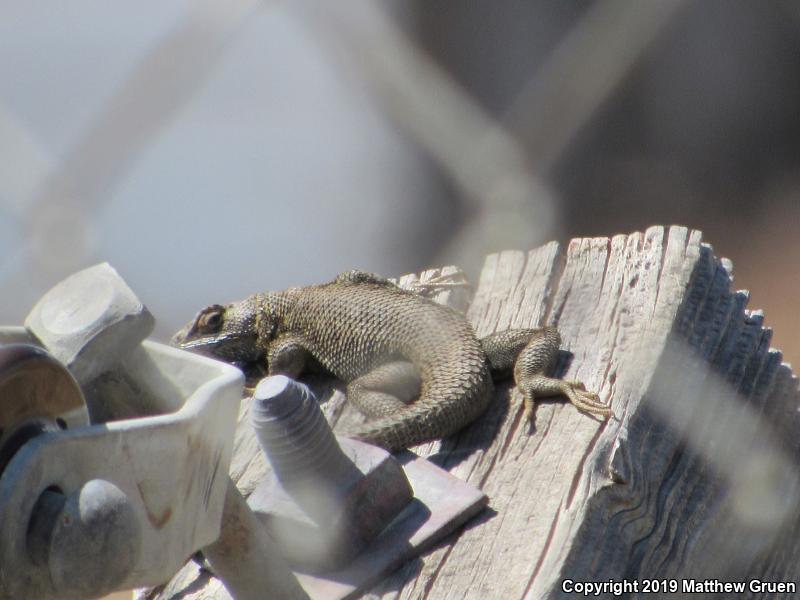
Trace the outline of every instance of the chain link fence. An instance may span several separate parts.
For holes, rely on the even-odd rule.
[[[403,25],[415,18],[411,5],[389,14],[378,4],[364,1],[273,3],[239,0],[229,3],[199,2],[150,15],[162,22],[129,27],[142,37],[161,30],[131,61],[75,131],[51,148],[26,121],[35,111],[15,111],[15,94],[0,95],[0,199],[7,236],[0,263],[0,282],[5,298],[0,319],[17,323],[40,294],[57,280],[84,266],[109,258],[141,292],[159,319],[162,337],[214,295],[245,294],[257,289],[313,282],[355,265],[395,273],[446,262],[462,264],[475,274],[485,253],[507,247],[531,247],[559,234],[560,211],[549,173],[570,144],[636,66],[685,1],[632,4],[619,0],[595,3],[582,13],[501,115],[492,114],[427,53]],[[35,50],[18,33],[5,43],[30,62],[37,53],[55,53],[42,72],[63,70],[56,53],[83,45],[68,36],[81,34],[53,24],[59,16],[37,8],[11,10],[11,27],[41,27],[51,35]],[[262,111],[288,112],[287,102],[299,102],[291,119],[310,122],[296,132],[270,131],[276,120],[259,114],[251,96],[272,98]],[[305,155],[311,157],[277,185],[241,184],[247,168],[268,172]],[[89,3],[68,9],[74,22],[100,26],[107,12]],[[115,58],[114,39],[102,38],[86,62]],[[253,128],[263,139],[249,138],[235,107],[238,102],[253,119]],[[281,82],[320,75],[324,83],[281,88]],[[39,108],[57,116],[60,91]],[[446,199],[424,180],[443,181],[452,192]],[[215,153],[201,147],[222,140],[231,145]],[[24,61],[7,75],[9,87],[26,67]],[[185,180],[193,167],[206,190]],[[353,129],[342,134],[335,122],[349,118]],[[340,162],[363,160],[343,167],[344,175],[331,175]],[[256,38],[289,40],[283,47]],[[329,110],[327,119],[302,112]],[[320,93],[316,103],[296,96]],[[258,50],[274,53],[260,62]],[[217,178],[207,175],[216,160]],[[160,193],[152,179],[164,182]],[[124,22],[110,27],[124,32]]]
[[[204,304],[235,299],[256,291],[319,282],[355,266],[393,275],[448,263],[462,265],[474,278],[487,251],[529,247],[571,234],[608,235],[656,223],[682,222],[710,231],[709,240],[743,270],[788,356],[798,360],[796,294],[800,181],[797,175],[800,127],[795,100],[800,101],[800,13],[795,2],[773,3],[603,0],[589,3],[495,3],[475,9],[455,3],[378,3],[362,0],[271,2],[240,0],[111,7],[86,0],[59,7],[38,3],[0,6],[0,56],[0,256],[0,320],[18,324],[44,290],[75,270],[108,259],[152,309],[163,340]],[[503,45],[520,49],[512,78],[505,71]],[[549,43],[526,45],[511,37],[520,33]],[[506,81],[506,92],[493,95],[493,86]]]

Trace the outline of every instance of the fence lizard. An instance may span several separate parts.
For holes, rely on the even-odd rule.
[[[548,377],[544,374],[559,350],[560,336],[555,328],[507,330],[479,340],[464,315],[412,291],[404,290],[380,276],[362,271],[350,271],[325,284],[257,294],[228,305],[211,305],[200,311],[192,321],[172,338],[173,345],[242,366],[266,361],[267,373],[297,377],[310,366],[320,367],[347,383],[346,398],[371,420],[351,436],[393,450],[444,437],[464,427],[486,410],[493,391],[492,376],[512,375],[523,396],[526,416],[532,418],[534,398],[563,394],[581,411],[603,415],[611,414],[610,409],[580,383]]]

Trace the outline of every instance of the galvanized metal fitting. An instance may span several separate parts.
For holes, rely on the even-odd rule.
[[[253,492],[248,502],[265,524],[292,564],[303,568],[322,571],[341,566],[365,549],[413,498],[413,491],[401,466],[391,454],[384,450],[359,441],[336,437],[322,414],[315,396],[308,387],[285,376],[272,376],[262,380],[256,388],[251,407],[251,420],[259,443],[274,471],[274,477],[269,477]]]
[[[279,375],[262,379],[255,390],[251,410],[251,421],[258,441],[269,461],[277,478],[287,490],[299,492],[311,482],[317,487],[331,488],[327,492],[333,493],[350,485],[360,474],[351,460],[345,455],[320,409],[316,398],[307,386],[285,376]],[[303,498],[301,504],[308,504],[307,499]]]
[[[0,598],[35,600],[96,597],[117,589],[128,589],[165,581],[179,569],[186,556],[219,540],[233,443],[233,436],[243,380],[236,368],[147,341],[154,319],[112,267],[102,264],[73,275],[54,287],[38,302],[26,320],[26,328],[0,328],[0,343],[13,345],[0,347],[0,531]],[[267,570],[258,565],[252,578],[268,585]],[[147,419],[129,418],[155,415]]]

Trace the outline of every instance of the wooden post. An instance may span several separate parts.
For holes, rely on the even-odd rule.
[[[467,314],[480,337],[506,328],[558,325],[567,352],[556,368],[556,375],[579,380],[611,402],[616,416],[608,421],[581,413],[562,400],[540,402],[532,427],[522,419],[521,395],[507,382],[497,386],[495,403],[479,421],[453,437],[413,449],[459,477],[482,488],[490,498],[489,508],[464,528],[375,587],[368,598],[505,599],[568,597],[565,581],[637,585],[633,593],[685,591],[710,579],[746,583],[744,597],[757,597],[750,580],[800,583],[800,546],[794,534],[800,513],[798,383],[778,352],[769,348],[770,335],[759,312],[746,312],[747,293],[731,291],[730,263],[716,258],[697,232],[680,227],[652,227],[643,233],[571,241],[565,252],[554,242],[529,252],[507,251],[488,257]],[[232,476],[246,496],[264,473],[264,465],[244,416],[237,437]],[[188,567],[170,583],[162,598],[183,590],[182,598],[227,598],[219,582]],[[342,423],[358,418],[335,392],[326,406],[329,417]]]

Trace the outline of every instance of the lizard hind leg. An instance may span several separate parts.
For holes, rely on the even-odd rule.
[[[536,398],[560,395],[564,395],[578,410],[588,413],[609,416],[613,414],[612,410],[600,400],[597,394],[587,391],[582,383],[577,381],[563,380],[542,375],[532,375],[520,378],[515,377],[516,382],[523,395],[524,415],[527,420],[533,420],[535,402]]]
[[[390,416],[404,409],[412,402],[418,398],[421,390],[421,377],[418,369],[413,363],[406,361],[393,361],[382,365],[353,380],[348,384],[346,392],[348,401],[358,408],[360,412],[370,418]]]
[[[513,370],[515,383],[523,395],[524,413],[526,419],[533,420],[534,406],[536,398],[560,395],[564,395],[575,407],[584,412],[607,416],[612,414],[611,409],[601,401],[597,395],[587,391],[581,382],[564,380],[546,376],[546,371],[550,368],[558,353],[560,345],[560,336],[554,327],[546,327],[539,329],[510,330],[493,334],[481,340],[492,371],[498,375],[507,375]]]
[[[560,346],[560,336],[555,328],[546,327],[537,331],[519,354],[514,367],[514,381],[523,394],[525,417],[532,421],[535,398],[542,397],[564,395],[579,411],[607,416],[612,414],[611,408],[601,402],[597,394],[586,391],[582,382],[566,380],[545,376],[545,372],[555,360]]]

